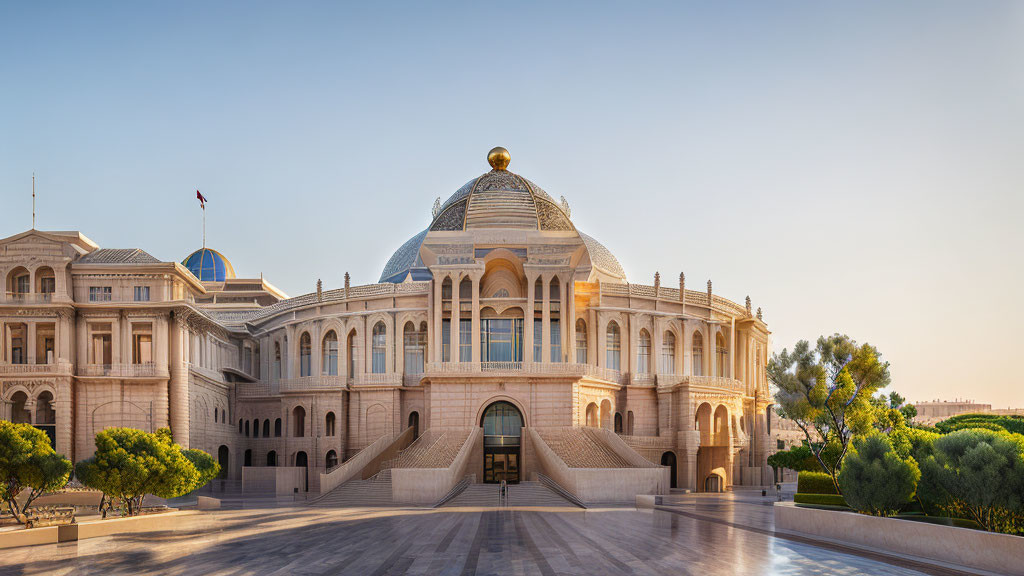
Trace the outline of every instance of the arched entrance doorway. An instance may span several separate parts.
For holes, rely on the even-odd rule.
[[[220,471],[218,475],[218,479],[227,479],[228,475],[229,457],[229,448],[222,444],[218,449],[218,463],[220,467]]]
[[[663,453],[661,460],[661,465],[666,466],[670,468],[670,488],[677,488],[677,461],[674,453],[670,451]]]
[[[308,465],[308,458],[306,452],[300,450],[295,457],[295,466],[301,468],[305,469],[305,486],[304,490],[308,493],[309,485],[308,479],[309,474]]]
[[[414,411],[409,414],[408,423],[409,427],[413,428],[413,438],[414,442],[418,437],[419,433],[419,415],[417,411]]]
[[[519,410],[510,402],[500,401],[492,404],[485,410],[481,420],[484,438],[484,470],[483,481],[489,483],[498,483],[504,480],[510,483],[519,483],[521,456],[521,429],[523,425],[523,417]]]

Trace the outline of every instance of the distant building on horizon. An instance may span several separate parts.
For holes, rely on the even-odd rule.
[[[993,409],[991,404],[976,403],[972,400],[956,400],[952,401],[934,400],[933,401],[919,402],[913,404],[917,410],[916,422],[928,425],[962,414],[975,413],[998,415],[1006,416],[1011,415],[1024,415],[1024,408]]]

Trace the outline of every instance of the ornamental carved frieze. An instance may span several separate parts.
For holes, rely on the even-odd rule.
[[[537,198],[535,202],[536,204],[539,225],[541,230],[562,230],[569,231],[573,230],[573,226],[562,210],[552,203]]]
[[[528,191],[529,189],[523,179],[516,175],[505,170],[492,170],[492,171],[480,177],[477,183],[474,191],[508,190],[523,191]]]
[[[434,222],[431,227],[431,231],[462,231],[466,208],[467,202],[464,200],[454,204],[445,210]]]

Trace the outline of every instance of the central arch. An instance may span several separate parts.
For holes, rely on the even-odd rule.
[[[499,483],[504,480],[509,483],[518,483],[520,479],[521,457],[521,431],[524,421],[522,413],[514,404],[506,401],[496,401],[489,405],[482,415],[480,424],[483,429],[484,449],[484,462],[483,479],[485,483]]]

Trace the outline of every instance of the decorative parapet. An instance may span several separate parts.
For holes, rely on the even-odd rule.
[[[271,391],[269,383],[259,382],[261,383],[243,384],[236,385],[236,392],[238,397],[266,397],[271,396]]]
[[[46,375],[50,374],[57,375],[69,375],[73,373],[72,365],[64,361],[53,364],[0,364],[0,374],[5,376],[10,375],[14,376],[21,375]]]
[[[78,375],[84,377],[138,378],[169,378],[169,374],[166,368],[160,368],[154,363],[137,364],[83,365],[78,367]]]
[[[312,376],[284,379],[279,382],[280,393],[320,391],[339,391],[345,388],[345,380],[343,376],[317,375]]]
[[[705,388],[736,393],[745,393],[745,385],[739,380],[731,378],[715,376],[691,376],[668,374],[658,374],[658,380],[659,388],[662,389],[674,388],[678,386],[687,386],[693,388]]]
[[[382,373],[380,374],[370,373],[368,374],[359,374],[354,377],[349,379],[349,382],[355,385],[390,385],[401,386],[403,383],[403,374],[399,373]]]
[[[486,376],[517,376],[528,375],[560,377],[589,377],[619,384],[624,383],[624,374],[618,371],[586,364],[554,362],[550,363],[524,362],[473,362],[443,363],[431,362],[427,364],[425,376],[467,375]]]

